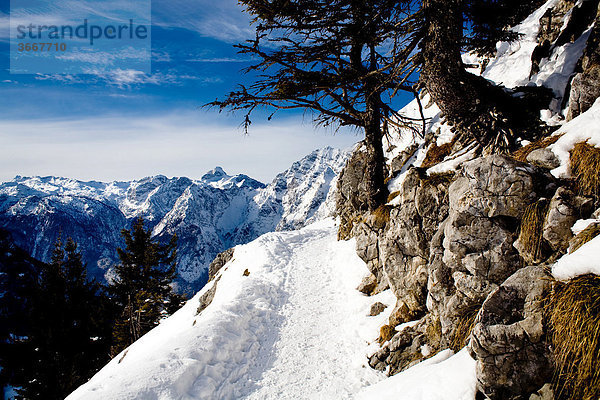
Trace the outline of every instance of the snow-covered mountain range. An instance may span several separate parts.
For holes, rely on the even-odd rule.
[[[120,233],[136,217],[143,217],[158,239],[177,233],[179,240],[178,270],[181,288],[198,289],[207,281],[207,266],[218,253],[237,244],[246,243],[269,231],[294,229],[331,214],[334,208],[331,191],[335,186],[336,177],[348,158],[350,151],[325,148],[313,152],[295,163],[267,185],[245,175],[228,176],[219,166],[208,172],[199,179],[181,177],[169,178],[159,175],[129,182],[85,182],[59,177],[17,177],[0,185],[0,227],[11,233],[15,243],[37,258],[48,261],[55,242],[60,235],[63,239],[70,237],[77,241],[88,265],[89,275],[100,279],[110,276],[110,267],[118,261],[116,248],[122,245]]]

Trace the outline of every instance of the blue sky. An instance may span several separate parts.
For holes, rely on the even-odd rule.
[[[156,174],[196,178],[218,164],[229,173],[245,173],[263,181],[269,181],[293,162],[314,149],[325,146],[347,147],[362,138],[355,132],[335,132],[313,128],[310,116],[299,113],[284,113],[269,121],[257,114],[248,137],[238,128],[243,116],[198,109],[201,105],[225,94],[239,83],[247,82],[252,78],[239,73],[251,61],[237,54],[232,45],[252,37],[250,17],[243,12],[236,0],[158,0],[152,2],[151,54],[152,66],[150,74],[120,68],[94,74],[10,74],[9,49],[9,0],[0,0],[0,156],[0,180],[7,180],[17,175],[58,175],[87,180],[128,180]],[[76,0],[56,0],[48,3],[48,8],[37,13],[39,18],[62,18],[61,9],[71,8]],[[39,2],[44,0],[13,0],[13,6],[31,1]],[[89,3],[100,0],[84,0]]]

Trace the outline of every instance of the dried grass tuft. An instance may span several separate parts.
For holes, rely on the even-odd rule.
[[[570,252],[574,252],[582,246],[600,234],[600,224],[594,223],[589,226],[572,239]]]
[[[389,194],[387,200],[388,204],[390,202],[400,194],[400,191],[396,191]]]
[[[529,144],[518,149],[512,153],[512,157],[517,160],[523,162],[527,162],[527,156],[533,151],[538,149],[545,148],[556,142],[562,135],[554,135],[556,136],[551,136],[543,138]]]
[[[566,283],[559,282],[555,285],[554,292],[546,307],[550,328],[550,335],[555,357],[556,368],[554,384],[559,399],[572,400],[597,400],[600,395],[600,277],[595,275],[585,275],[573,279]]]
[[[343,217],[345,216],[340,216],[340,224],[338,230],[338,240],[348,240],[352,238],[353,230],[354,226],[359,224],[363,222],[363,218],[361,214],[356,214],[348,218]]]
[[[450,347],[453,351],[457,352],[467,345],[469,337],[473,329],[477,315],[481,307],[481,304],[474,304],[462,309],[459,317],[450,343]]]
[[[451,154],[454,142],[447,143],[437,147],[435,140],[430,146],[425,157],[421,166],[423,168],[428,168],[438,164]]]
[[[548,213],[549,203],[546,199],[542,199],[526,207],[520,226],[519,241],[531,258],[528,262],[535,262],[543,260],[544,252],[543,228],[547,213]]]
[[[389,325],[383,325],[380,329],[380,335],[378,339],[378,343],[382,344],[387,341],[388,341],[393,337],[396,332],[394,327]]]
[[[387,205],[381,205],[374,211],[372,213],[374,225],[382,227],[386,225],[390,220],[390,215],[391,209],[394,207]]]
[[[428,184],[434,186],[442,184],[442,185],[449,186],[452,181],[454,180],[455,174],[454,172],[450,171],[451,172],[434,173],[427,175],[423,178],[423,181]]]
[[[577,143],[574,147],[570,154],[571,165],[571,169],[575,182],[579,194],[594,197],[597,202],[600,198],[600,149],[585,143]]]

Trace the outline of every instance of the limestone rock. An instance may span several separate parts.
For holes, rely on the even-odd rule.
[[[413,144],[409,146],[392,160],[390,164],[391,174],[393,175],[399,173],[406,164],[413,156],[419,147],[417,144]]]
[[[451,180],[428,177],[422,170],[414,168],[408,171],[397,197],[397,205],[390,212],[390,222],[380,243],[382,265],[391,289],[398,300],[395,310],[392,314],[395,319],[389,323],[393,325],[418,318],[426,311],[426,301],[428,274],[429,242],[448,213],[448,200],[447,191]]]
[[[551,384],[545,384],[542,388],[535,393],[532,394],[529,398],[529,400],[555,400],[554,392]]]
[[[527,157],[527,161],[532,164],[539,167],[549,169],[551,170],[560,166],[560,162],[557,157],[550,149],[546,148],[541,148],[532,151]]]
[[[371,306],[369,315],[372,316],[376,316],[378,315],[386,309],[387,307],[386,305],[380,302],[376,302]]]
[[[571,228],[578,218],[578,213],[574,207],[575,201],[575,196],[573,192],[564,187],[560,187],[551,199],[543,230],[543,237],[549,244],[553,250],[563,253],[568,249],[569,242],[573,235],[571,231]]]
[[[516,239],[519,220],[527,206],[553,188],[551,176],[546,171],[501,155],[495,155],[476,159],[465,164],[459,176],[449,188],[449,215],[431,242],[428,272],[428,287],[427,307],[440,321],[444,346],[453,337],[457,324],[470,313],[478,308],[491,292],[522,266],[522,261],[513,244]]]
[[[571,120],[589,109],[600,95],[600,27],[597,23],[592,30],[588,39],[586,48],[581,59],[579,61],[579,70],[571,82],[571,88],[569,96],[569,108],[567,114],[567,120]],[[587,14],[592,18],[595,13],[597,21],[600,11],[598,8],[595,10],[587,10]],[[587,1],[588,7],[593,7],[594,1]]]
[[[228,262],[233,258],[234,248],[230,248],[218,254],[217,255],[214,260],[210,263],[209,268],[209,281],[213,279],[216,275],[219,270]]]
[[[542,266],[530,266],[517,271],[489,295],[483,304],[476,319],[476,323],[471,335],[469,350],[477,361],[477,389],[489,399],[519,399],[540,389],[551,377],[549,351],[543,317],[543,303],[551,285],[551,279]]]
[[[367,199],[365,198],[366,188],[366,183],[364,179],[367,162],[366,153],[360,149],[355,150],[342,171],[340,172],[337,183],[336,204],[336,212],[340,219],[340,225],[338,233],[338,238],[342,240],[348,239],[354,235],[353,229],[356,222],[360,215],[367,210]]]
[[[218,283],[221,277],[220,275],[218,278],[211,283],[210,282],[206,285],[212,285],[199,299],[199,305],[196,312],[196,315],[200,314],[205,309],[209,306],[213,299],[216,293]]]
[[[378,238],[377,257],[397,301],[389,319],[390,326],[397,326],[403,322],[419,319],[418,325],[398,333],[369,361],[372,366],[395,373],[404,369],[426,356],[421,349],[428,353],[451,346],[460,336],[457,327],[472,317],[492,292],[496,292],[502,283],[523,266],[522,259],[513,244],[516,239],[519,223],[527,206],[542,197],[550,197],[555,189],[554,178],[545,170],[498,154],[466,162],[455,177],[428,177],[419,169],[412,169],[407,172],[395,201],[396,205],[390,212],[390,220],[382,231],[376,229]],[[365,258],[375,257],[375,251],[366,244],[361,247]],[[523,323],[522,330],[536,331]],[[371,236],[370,241],[375,242],[376,238]]]
[[[374,291],[377,286],[377,281],[376,277],[372,274],[369,275],[363,278],[361,282],[357,288],[358,291],[364,294],[371,295]]]
[[[420,323],[414,326],[407,326],[398,332],[379,350],[369,358],[369,365],[376,370],[383,371],[389,367],[388,374],[391,376],[421,361],[424,357],[421,351],[422,347],[426,346],[426,337],[424,333],[425,324]]]
[[[473,160],[464,164],[462,176],[455,181],[450,188],[450,202],[452,211],[458,214],[465,213],[478,217],[492,218],[497,217],[521,218],[526,207],[538,198],[541,192],[548,190],[544,186],[540,187],[539,182],[543,185],[552,178],[547,172],[502,155],[492,155]]]
[[[356,250],[357,254],[366,264],[368,269],[375,278],[375,286],[371,293],[375,294],[387,289],[389,285],[387,278],[384,273],[383,267],[379,255],[380,237],[383,236],[383,227],[379,226],[374,220],[373,216],[365,215],[359,223],[353,228],[356,239]]]

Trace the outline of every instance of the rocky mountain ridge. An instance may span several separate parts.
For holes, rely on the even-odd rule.
[[[292,229],[331,214],[334,208],[330,188],[335,188],[336,175],[345,163],[348,152],[324,147],[296,162],[267,185],[244,175],[228,176],[222,168],[217,167],[196,180],[183,177],[171,178],[159,175],[129,182],[83,182],[67,178],[49,177],[19,177],[0,185],[0,227],[11,233],[16,244],[41,260],[48,260],[54,243],[59,236],[72,238],[78,242],[88,266],[90,275],[100,279],[110,276],[110,266],[118,262],[115,248],[121,245],[120,230],[127,227],[134,218],[142,216],[153,230],[153,235],[159,239],[176,233],[179,238],[179,254],[178,271],[182,288],[198,289],[207,281],[209,263],[220,252],[237,244],[245,243],[268,231]]]
[[[555,261],[574,249],[578,231],[572,231],[577,221],[598,227],[600,210],[597,184],[600,137],[598,121],[600,109],[600,82],[597,78],[600,30],[600,10],[598,1],[550,0],[515,29],[523,37],[514,43],[499,43],[496,58],[484,62],[483,77],[508,86],[543,86],[553,90],[554,99],[541,114],[549,125],[562,126],[558,131],[512,154],[476,158],[472,148],[453,149],[453,130],[425,94],[427,133],[422,139],[402,132],[388,143],[389,202],[370,214],[361,208],[361,179],[365,161],[360,148],[355,151],[339,179],[337,209],[341,220],[340,239],[355,237],[357,253],[370,270],[358,289],[369,296],[391,289],[398,301],[386,324],[381,329],[381,347],[368,359],[371,367],[394,375],[448,348],[457,351],[466,346],[476,363],[478,399],[560,399],[555,372],[561,368],[555,362],[556,346],[551,335],[556,329],[547,318],[547,303],[561,284],[550,270]],[[403,112],[418,118],[416,104],[409,104]],[[466,61],[478,62],[472,55],[465,55]],[[587,166],[577,166],[585,158]]]

